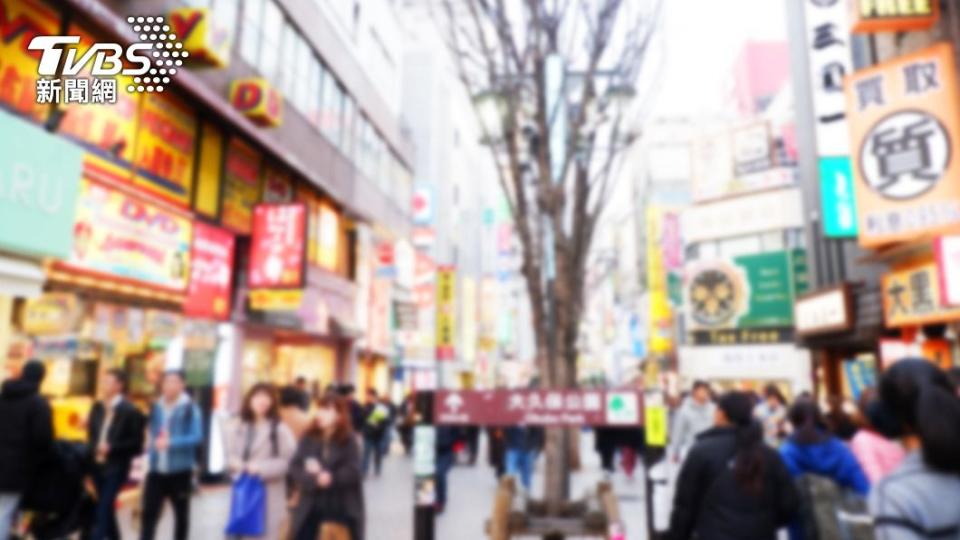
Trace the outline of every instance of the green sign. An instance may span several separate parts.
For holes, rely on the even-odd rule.
[[[833,238],[856,238],[858,230],[856,207],[851,161],[848,156],[823,157],[819,161],[820,190],[823,226],[825,236]]]
[[[187,349],[184,353],[183,368],[187,384],[194,387],[212,386],[215,357],[215,351],[211,350],[203,350]]]
[[[736,265],[741,267],[745,272],[748,288],[746,293],[747,303],[747,311],[739,318],[738,327],[790,326],[793,321],[793,299],[792,262],[788,252],[781,251],[763,254],[738,257],[734,259]]]
[[[68,258],[72,249],[74,220],[77,195],[81,177],[83,152],[79,147],[36,126],[0,110],[0,131],[3,141],[0,145],[0,249],[29,255]]]
[[[690,318],[690,331],[730,328],[762,328],[793,327],[793,304],[797,295],[807,289],[806,253],[802,250],[790,250],[765,253],[712,261],[704,261],[692,269],[690,283],[686,290],[685,307]]]

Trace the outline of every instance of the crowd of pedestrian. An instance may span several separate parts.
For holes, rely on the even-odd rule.
[[[174,539],[185,540],[190,537],[190,505],[195,493],[202,446],[211,435],[201,409],[188,392],[184,372],[173,370],[163,373],[157,398],[144,409],[129,399],[127,373],[116,369],[105,371],[99,385],[101,398],[94,404],[87,419],[86,443],[68,443],[55,439],[51,406],[39,391],[46,373],[42,361],[25,362],[19,376],[4,382],[0,391],[0,539],[14,538],[25,532],[37,539],[73,537],[96,540],[122,538],[117,518],[118,496],[132,485],[131,468],[142,455],[147,471],[139,487],[139,539],[153,540],[166,502],[172,510]],[[355,400],[352,386],[329,387],[325,392],[307,388],[304,380],[279,390],[269,383],[256,383],[243,398],[238,415],[221,423],[227,472],[232,484],[230,515],[223,531],[228,538],[363,539],[364,527],[363,479],[370,467],[379,475],[383,455],[387,452],[398,411],[389,400],[370,389],[364,405]]]
[[[960,396],[957,385],[941,370],[927,360],[902,360],[885,370],[877,387],[862,392],[856,415],[849,415],[833,400],[823,407],[807,394],[800,395],[790,404],[777,387],[766,388],[761,399],[748,392],[730,391],[713,400],[708,384],[699,381],[674,417],[675,435],[667,457],[681,461],[667,535],[670,540],[776,539],[779,530],[787,529],[791,540],[826,538],[897,540],[960,539],[960,449]]]

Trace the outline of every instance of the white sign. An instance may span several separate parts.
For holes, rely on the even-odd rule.
[[[608,392],[606,398],[606,417],[608,424],[615,425],[636,425],[640,423],[638,394],[635,392]]]
[[[846,105],[843,88],[843,78],[852,72],[852,67],[848,13],[848,2],[844,0],[805,0],[806,38],[813,105],[816,123],[817,152],[819,156],[849,155],[849,134],[846,118]]]
[[[960,236],[943,236],[936,241],[936,248],[937,266],[941,284],[941,292],[943,303],[949,306],[960,305]]]
[[[766,121],[761,121],[735,128],[732,135],[735,171],[735,177],[755,173],[769,169],[773,166],[773,151],[769,125]]]
[[[698,202],[722,197],[729,193],[729,185],[734,176],[733,155],[732,141],[728,132],[724,131],[698,138],[693,148],[694,155],[693,200]]]
[[[804,225],[802,199],[800,190],[796,188],[761,193],[694,206],[685,210],[682,215],[683,238],[689,243],[741,236],[763,232],[799,228]]]
[[[797,334],[808,334],[827,333],[833,331],[841,331],[849,328],[852,322],[851,315],[848,310],[848,295],[845,288],[837,288],[796,301],[794,308],[794,317]]]
[[[794,393],[812,389],[812,365],[810,351],[796,347],[790,344],[770,345],[698,346],[680,347],[678,354],[679,376],[688,383],[698,379],[707,380],[760,381],[787,381],[791,383]]]
[[[436,431],[433,426],[420,425],[414,427],[413,462],[414,476],[423,476],[435,474],[435,451]]]
[[[412,208],[412,216],[413,222],[417,225],[428,225],[432,223],[434,212],[433,190],[431,186],[427,185],[417,185],[414,191],[411,204]]]

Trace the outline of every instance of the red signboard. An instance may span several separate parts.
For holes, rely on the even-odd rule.
[[[303,286],[305,259],[306,207],[302,202],[289,204],[262,204],[255,207],[249,269],[249,287],[254,288],[294,288]]]
[[[434,408],[435,423],[439,425],[469,425],[506,426],[517,425],[568,426],[641,425],[643,421],[642,398],[641,392],[634,390],[554,390],[522,389],[524,390],[460,391],[439,390],[435,395]]]
[[[187,297],[184,304],[184,312],[187,316],[223,320],[228,319],[230,311],[235,237],[227,231],[201,222],[195,222],[192,244],[191,273]]]

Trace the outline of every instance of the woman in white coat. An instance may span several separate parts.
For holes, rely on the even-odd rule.
[[[245,473],[262,478],[266,487],[266,524],[265,533],[260,538],[272,540],[279,538],[283,523],[287,517],[286,496],[286,478],[290,461],[296,449],[296,441],[290,429],[280,420],[277,393],[271,384],[259,383],[249,390],[244,399],[239,419],[225,430],[225,444],[231,473],[236,476]]]

